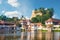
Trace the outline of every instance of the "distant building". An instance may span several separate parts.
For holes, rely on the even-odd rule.
[[[28,28],[32,30],[38,29],[42,29],[43,25],[42,27],[42,23],[30,23],[30,25],[28,25]]]
[[[14,27],[15,24],[11,22],[8,22],[0,20],[0,27]]]
[[[54,25],[52,26],[56,27],[59,27],[60,25],[60,20],[59,19],[49,18],[49,19],[45,21],[45,25],[50,26]]]
[[[26,28],[24,29],[28,28],[28,24],[29,26],[31,21],[29,20],[31,19],[28,19],[23,16],[22,16],[20,21],[19,21],[23,28]]]
[[[31,20],[26,18],[22,16],[20,22],[23,28],[27,29],[31,29],[42,28],[42,23],[32,23]]]

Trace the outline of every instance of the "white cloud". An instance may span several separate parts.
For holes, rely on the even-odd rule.
[[[51,17],[54,18],[60,18],[56,15],[58,14],[55,14]]]
[[[44,9],[47,10],[47,8]]]
[[[14,17],[19,17],[19,12],[17,11],[12,11],[10,12],[5,12],[5,14],[6,16],[11,18]]]
[[[2,0],[0,0],[0,5],[2,2]]]
[[[5,10],[3,10],[2,13],[5,13]]]
[[[9,4],[14,7],[18,7],[20,5],[17,0],[8,0],[8,4]]]
[[[25,18],[29,20],[30,19],[26,16]]]
[[[55,14],[51,17],[53,18],[60,19],[58,15],[56,14]]]
[[[52,18],[56,18],[56,15],[53,15]]]

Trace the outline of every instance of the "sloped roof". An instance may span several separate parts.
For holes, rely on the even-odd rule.
[[[49,19],[44,22],[60,22],[60,20],[59,19],[49,18]]]
[[[42,25],[42,23],[31,23],[31,25]]]
[[[53,21],[52,17],[51,19],[50,17],[49,19],[44,22],[49,22]]]
[[[54,22],[60,22],[60,20],[58,19],[53,19]]]
[[[0,25],[14,25],[14,23],[10,22],[8,22],[0,20]]]

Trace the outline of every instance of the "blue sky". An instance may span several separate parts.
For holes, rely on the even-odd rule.
[[[24,16],[29,18],[31,16],[32,12],[32,9],[33,11],[36,7],[37,9],[41,7],[48,8],[54,8],[54,14],[53,18],[55,18],[60,19],[60,0],[0,0],[0,15],[2,15],[2,14],[7,16],[8,17],[14,17],[12,16],[17,17],[19,17],[20,19],[21,15],[25,15]]]

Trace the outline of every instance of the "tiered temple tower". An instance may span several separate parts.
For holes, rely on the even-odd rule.
[[[35,11],[34,9],[32,12],[32,14],[30,18],[31,19],[34,17],[36,17],[36,15],[40,15],[41,17],[42,13],[43,12],[39,12],[39,10]]]

